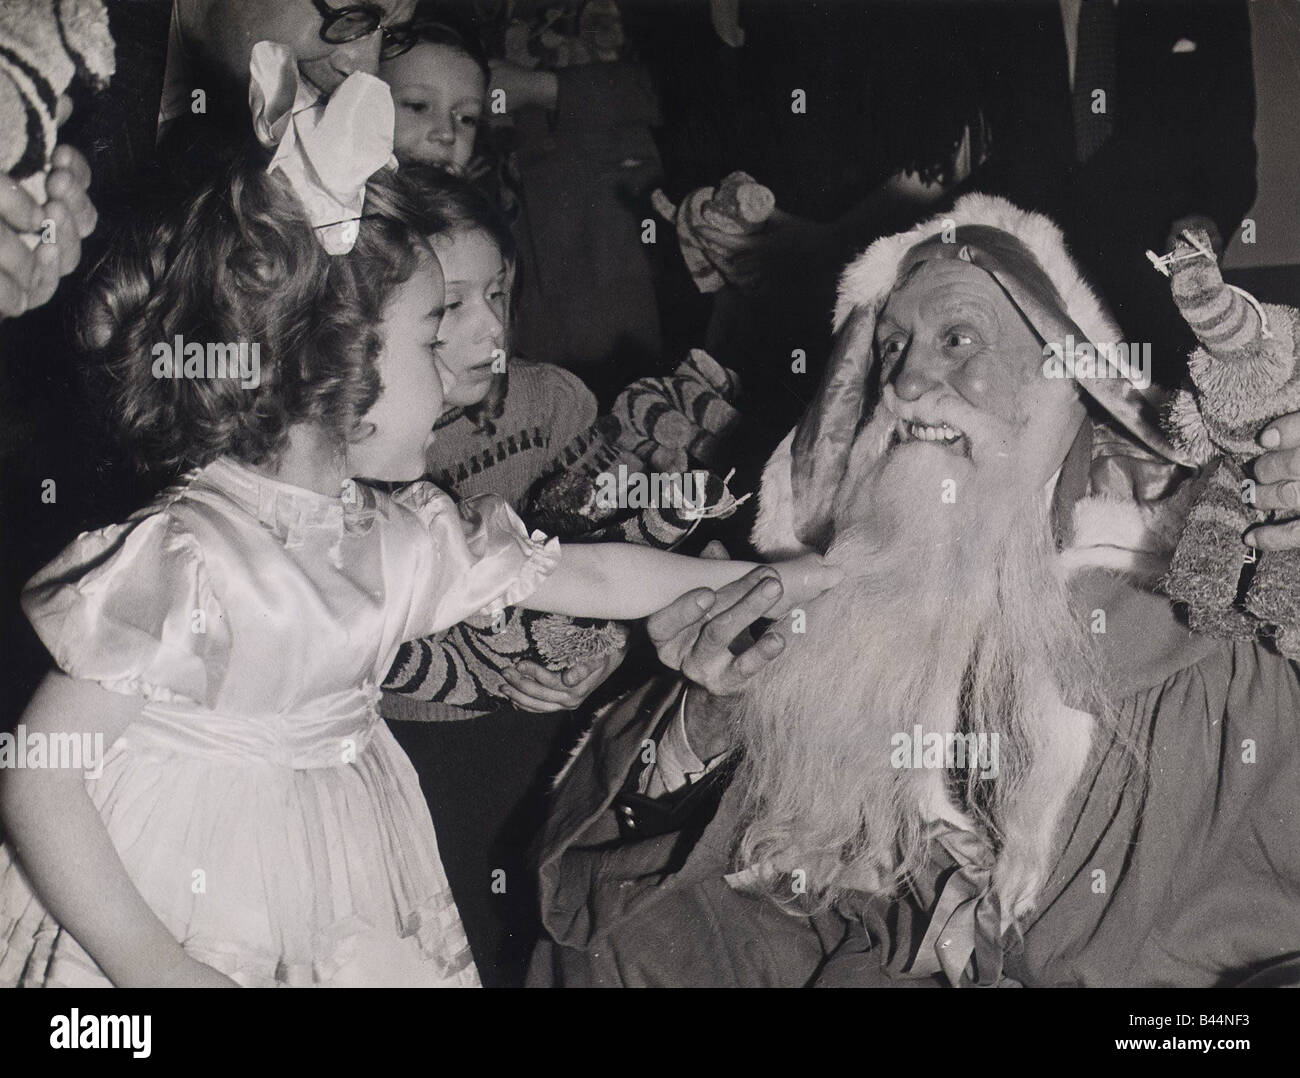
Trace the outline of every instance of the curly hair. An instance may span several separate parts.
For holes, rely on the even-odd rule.
[[[382,345],[377,328],[391,294],[432,254],[428,237],[442,229],[428,212],[417,213],[406,183],[388,169],[372,177],[354,249],[336,257],[324,251],[294,192],[282,175],[266,172],[265,159],[250,154],[198,190],[180,211],[139,225],[98,265],[79,329],[82,344],[101,359],[121,432],[143,469],[165,471],[203,465],[225,453],[251,464],[274,463],[287,444],[289,428],[302,422],[318,423],[341,445],[365,435],[362,419],[382,391],[376,363]],[[157,345],[186,341],[258,344],[261,381],[246,389],[237,378],[155,378],[151,357]]]

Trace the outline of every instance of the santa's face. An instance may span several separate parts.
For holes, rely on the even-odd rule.
[[[933,829],[941,825],[1000,837],[995,881],[1009,918],[1027,912],[1048,868],[1060,807],[1082,771],[1093,719],[1065,702],[1098,699],[1087,624],[1073,608],[1059,565],[1046,492],[1078,430],[1084,411],[1073,382],[1044,377],[1042,343],[992,277],[969,262],[930,260],[905,273],[873,324],[870,307],[851,313],[837,342],[844,370],[860,369],[872,347],[881,379],[878,405],[857,434],[830,512],[833,534],[826,557],[846,570],[843,583],[808,605],[805,634],[792,637],[783,656],[753,678],[737,705],[748,823],[737,849],[737,862],[801,870],[809,892],[829,901],[846,890],[888,891],[925,862]],[[1001,746],[1003,769],[997,777],[953,766],[909,768],[889,748],[917,728],[946,737],[983,734]]]
[[[1077,430],[1084,411],[1072,382],[1042,376],[1043,343],[988,273],[964,261],[918,262],[889,296],[876,324],[874,340],[882,389],[876,420],[893,420],[884,450],[888,455],[923,454],[933,457],[933,468],[957,476],[966,468],[1002,471],[1011,466],[1023,481],[1042,484],[1057,470]]]

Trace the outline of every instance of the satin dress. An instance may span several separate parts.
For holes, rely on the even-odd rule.
[[[225,457],[194,473],[128,522],[83,534],[27,585],[23,608],[62,671],[141,698],[140,716],[103,752],[102,773],[85,784],[133,883],[187,953],[247,985],[478,985],[478,976],[439,857],[434,829],[413,768],[378,715],[379,686],[402,642],[440,631],[467,616],[517,603],[530,594],[559,559],[559,542],[528,530],[505,502],[492,494],[457,503],[433,485],[419,482],[392,496],[348,483],[339,497],[329,497],[266,478]],[[7,848],[0,847],[0,985],[107,985],[91,956],[42,907]]]

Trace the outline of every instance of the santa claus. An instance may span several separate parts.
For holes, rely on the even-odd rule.
[[[835,318],[837,342],[816,401],[766,466],[754,544],[768,556],[814,548],[844,568],[846,581],[725,662],[738,691],[726,698],[664,676],[603,714],[559,781],[542,860],[542,913],[549,937],[534,956],[532,983],[652,985],[1217,985],[1300,976],[1285,965],[1300,954],[1300,667],[1260,640],[1220,640],[1194,634],[1159,587],[1199,477],[1159,430],[1160,392],[1107,367],[1120,332],[1073,264],[1052,222],[989,196],[970,195],[941,217],[875,243],[843,274]],[[775,582],[752,578],[650,626],[665,659],[707,686],[706,662],[771,600]],[[1063,378],[1057,358],[1068,343],[1089,342],[1097,365]]]

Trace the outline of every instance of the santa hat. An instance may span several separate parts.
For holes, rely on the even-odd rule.
[[[906,231],[874,241],[842,274],[834,316],[835,344],[818,392],[797,427],[781,442],[765,467],[753,543],[766,556],[781,556],[824,547],[829,538],[830,510],[862,417],[871,410],[878,375],[873,344],[875,321],[902,273],[923,260],[964,260],[988,273],[1044,343],[1091,344],[1107,376],[1076,383],[1095,404],[1092,437],[1078,448],[1086,455],[1084,488],[1077,492],[1103,496],[1111,503],[1129,501],[1146,508],[1165,499],[1195,465],[1162,434],[1159,418],[1168,395],[1162,389],[1137,383],[1109,364],[1110,347],[1121,340],[1117,324],[1070,257],[1061,230],[1045,216],[1020,209],[1003,198],[972,193],[959,199],[951,209]]]

